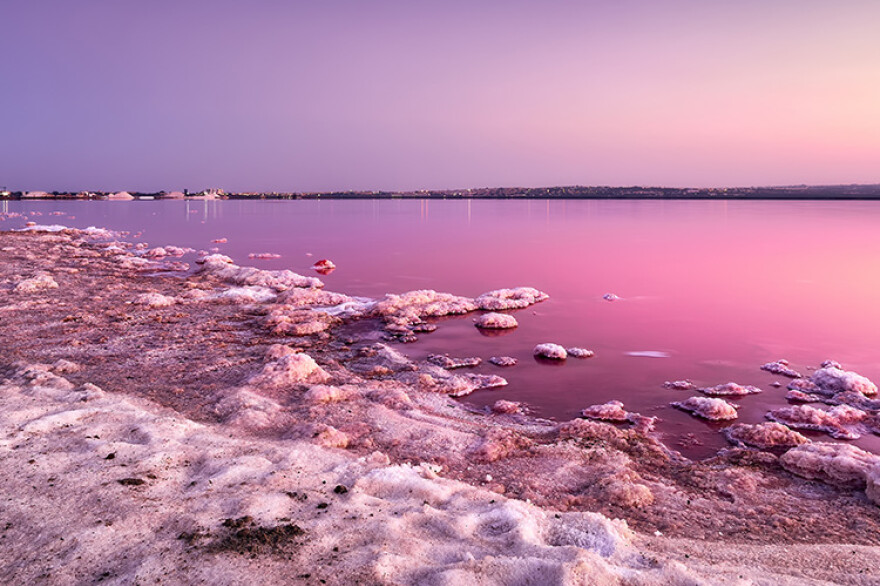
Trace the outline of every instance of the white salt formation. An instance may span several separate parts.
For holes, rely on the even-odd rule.
[[[567,355],[576,358],[588,358],[592,357],[596,354],[591,350],[579,347],[571,347],[566,349]]]
[[[513,309],[521,309],[550,298],[547,294],[531,287],[519,287],[511,289],[500,289],[484,293],[477,297],[475,300],[476,305],[481,309],[489,311],[497,311]]]
[[[709,420],[716,421],[729,420],[737,418],[737,412],[735,406],[722,399],[694,396],[684,401],[671,403],[671,405]]]
[[[536,356],[549,359],[560,360],[565,360],[567,357],[567,352],[563,346],[553,343],[544,343],[536,345],[532,353]]]
[[[697,389],[702,393],[711,396],[727,396],[738,397],[763,392],[756,387],[747,385],[745,386],[732,382],[721,384],[711,387]]]
[[[763,364],[760,369],[775,374],[785,376],[791,378],[803,378],[801,374],[791,368],[788,361],[784,359],[782,359],[772,362]]]
[[[13,291],[18,294],[28,294],[51,289],[56,289],[60,286],[50,274],[42,273],[30,278],[21,280],[14,286]]]
[[[603,295],[603,299],[607,301],[615,301],[620,300],[620,297],[613,293],[607,293]]]
[[[467,367],[475,367],[482,363],[482,359],[478,357],[452,358],[447,355],[430,354],[427,358],[428,362],[446,369],[455,369]]]
[[[487,329],[507,329],[516,328],[518,325],[517,321],[512,315],[493,312],[480,315],[476,320],[474,325],[477,327]]]
[[[847,444],[811,443],[791,449],[780,457],[780,462],[784,468],[795,474],[806,478],[819,480],[834,485],[865,489],[868,498],[880,506],[880,457]]]
[[[511,357],[507,356],[491,356],[488,361],[493,364],[500,366],[505,367],[515,366],[518,362],[516,358]]]
[[[176,303],[174,298],[153,292],[151,293],[143,293],[134,298],[131,303],[135,305],[145,306],[151,308],[156,308],[167,307]]]
[[[826,410],[808,405],[794,405],[773,410],[767,413],[767,418],[793,428],[825,432],[838,439],[857,439],[861,435],[855,426],[866,421],[869,415],[865,412],[847,405],[839,405]]]
[[[663,388],[673,390],[678,390],[687,391],[696,390],[697,386],[692,382],[688,380],[679,380],[677,381],[667,381],[662,384]]]
[[[735,445],[753,447],[760,449],[783,448],[789,448],[811,442],[808,438],[784,425],[774,422],[766,422],[758,424],[735,424],[725,428],[723,432],[726,438]]]
[[[261,372],[248,380],[248,384],[253,386],[270,388],[285,387],[298,384],[317,383],[324,383],[330,379],[330,375],[326,372],[308,355],[304,353],[283,356],[266,364]]]
[[[623,408],[624,404],[616,399],[600,405],[593,405],[582,410],[581,415],[588,418],[614,422],[623,422],[629,420],[629,413]]]
[[[201,259],[202,265],[201,272],[212,275],[220,280],[230,284],[242,286],[261,286],[280,291],[284,291],[295,287],[310,288],[323,288],[324,284],[317,278],[299,275],[289,270],[262,270],[252,267],[241,267],[233,264],[229,258],[222,255],[210,255]]]
[[[877,394],[877,386],[871,381],[865,377],[854,372],[841,370],[838,366],[829,365],[814,372],[810,380],[823,392],[835,393],[849,391],[857,392],[867,396],[873,396]]]

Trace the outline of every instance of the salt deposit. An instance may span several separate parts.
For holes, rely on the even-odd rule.
[[[662,384],[663,388],[673,390],[678,390],[687,391],[696,390],[697,386],[693,382],[686,380],[679,380],[677,381],[667,381]]]
[[[790,367],[788,361],[784,359],[781,359],[776,361],[763,364],[759,369],[775,374],[785,376],[791,378],[803,378],[802,375]]]
[[[567,357],[567,353],[564,347],[560,345],[552,343],[542,343],[534,347],[533,354],[538,357],[556,360],[565,360]]]
[[[702,393],[711,396],[726,396],[739,397],[762,392],[759,388],[748,385],[744,386],[733,382],[729,382],[711,387],[697,389]]]
[[[880,520],[860,489],[871,495],[876,474],[866,467],[863,485],[825,486],[779,470],[775,455],[733,448],[704,463],[685,460],[646,435],[639,425],[623,429],[595,421],[579,420],[558,424],[531,417],[502,404],[497,415],[448,399],[441,388],[478,382],[375,343],[374,310],[367,310],[361,323],[294,338],[267,330],[268,316],[293,311],[324,312],[297,295],[259,307],[201,302],[232,285],[209,271],[183,276],[146,275],[115,259],[122,253],[93,246],[75,234],[0,234],[0,247],[26,246],[33,261],[25,273],[0,254],[8,304],[1,324],[6,362],[0,365],[0,480],[5,518],[0,573],[13,583],[61,582],[285,583],[307,573],[315,583],[553,583],[668,584],[721,583],[865,583],[863,571],[880,565]],[[34,292],[41,312],[21,311],[10,294],[15,275],[48,270],[59,279],[64,295],[48,290]],[[149,290],[187,304],[129,312],[118,304]],[[9,364],[20,357],[38,357],[51,366]],[[279,296],[308,289],[265,287]],[[309,381],[318,368],[331,379]],[[299,364],[283,364],[296,356],[308,356]]]
[[[327,272],[331,271],[337,267],[331,260],[327,259],[321,259],[314,263],[313,269],[319,272]]]
[[[779,423],[773,422],[765,422],[758,424],[734,424],[724,429],[724,435],[732,443],[736,445],[755,447],[759,449],[782,448],[788,448],[804,444],[811,441],[801,434]]]
[[[281,258],[280,254],[264,252],[265,253],[249,253],[248,256],[249,259],[264,260],[271,260]]]
[[[131,302],[132,304],[154,308],[167,307],[176,303],[174,298],[157,293],[143,293],[134,298]]]
[[[576,358],[589,358],[595,355],[594,351],[579,347],[571,347],[566,349],[567,355]]]
[[[479,296],[474,300],[477,306],[481,309],[489,311],[497,311],[511,309],[521,309],[550,298],[547,294],[531,287],[519,287],[511,289],[499,289],[484,293]]]
[[[865,489],[869,498],[880,506],[880,457],[850,445],[825,443],[810,443],[792,449],[781,456],[780,461],[783,467],[793,473],[806,478],[819,480],[832,484]]]
[[[284,291],[295,287],[310,288],[321,288],[325,285],[318,278],[301,276],[289,270],[262,270],[252,267],[241,267],[233,264],[229,258],[222,255],[210,255],[200,260],[202,264],[201,270],[204,274],[209,274],[226,283],[243,286],[261,286],[280,291]]]
[[[794,405],[771,410],[767,415],[768,419],[781,423],[793,428],[825,432],[833,437],[841,439],[857,439],[861,435],[855,426],[865,421],[868,413],[846,405],[839,405],[826,410],[808,405]]]
[[[24,279],[20,281],[14,286],[13,291],[18,294],[29,294],[50,289],[56,289],[60,286],[50,274],[42,273],[30,278]]]
[[[722,399],[693,396],[684,401],[671,403],[671,405],[709,420],[718,421],[736,419],[737,415],[736,407]]]
[[[480,315],[476,320],[475,325],[476,327],[488,329],[507,329],[516,328],[518,325],[517,321],[512,315],[493,312]]]
[[[629,414],[623,408],[623,403],[619,401],[613,400],[603,404],[590,406],[581,411],[581,415],[588,418],[616,422],[623,422],[628,420]]]
[[[854,372],[842,370],[835,366],[830,365],[819,369],[814,372],[810,380],[822,391],[834,393],[848,391],[858,392],[866,396],[872,396],[877,394],[877,388],[875,384],[865,377]]]
[[[629,351],[624,354],[634,357],[661,358],[667,358],[671,355],[667,352],[659,351],[652,351]]]
[[[427,361],[431,363],[446,369],[455,369],[467,367],[475,367],[482,363],[482,359],[478,357],[452,358],[447,355],[432,354],[427,357]]]
[[[607,301],[615,301],[620,300],[620,297],[615,294],[611,293],[607,293],[603,295],[603,299]]]
[[[516,358],[511,357],[507,356],[491,356],[488,361],[493,364],[500,366],[505,367],[515,366],[518,362]]]

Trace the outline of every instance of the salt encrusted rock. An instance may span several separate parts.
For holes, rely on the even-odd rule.
[[[516,365],[518,363],[517,359],[512,357],[506,356],[493,356],[489,358],[489,362],[496,365],[504,367],[508,367]]]
[[[246,286],[244,287],[231,287],[209,296],[210,300],[220,303],[241,304],[254,304],[270,302],[276,298],[276,294],[274,290],[265,287],[257,286]]]
[[[629,422],[635,424],[635,429],[643,433],[646,433],[653,430],[658,420],[656,417],[649,417],[636,413],[628,412],[624,410],[622,401],[613,400],[604,404],[598,405],[593,405],[581,411],[581,415],[587,418],[616,423]]]
[[[523,408],[522,403],[505,400],[497,400],[491,407],[491,412],[498,414],[518,414],[523,413]]]
[[[269,360],[277,360],[283,358],[283,357],[301,353],[300,349],[291,347],[283,344],[273,344],[269,346],[265,357]]]
[[[327,382],[331,376],[325,371],[308,355],[304,353],[288,355],[266,364],[261,372],[249,379],[248,384],[252,385],[272,388],[305,383],[313,384]]]
[[[623,422],[629,420],[629,413],[623,409],[623,403],[615,399],[604,404],[598,405],[593,405],[582,410],[581,415],[588,418],[614,422]]]
[[[803,378],[801,374],[789,367],[789,362],[783,358],[774,362],[767,363],[759,367],[763,370],[775,374],[793,378]]]
[[[349,393],[339,387],[324,385],[315,385],[306,392],[303,397],[305,401],[309,403],[322,404],[334,403],[344,401],[349,398]]]
[[[58,374],[62,374],[75,373],[80,371],[81,369],[80,365],[68,360],[64,359],[60,359],[51,365],[51,369],[54,373]]]
[[[603,295],[603,299],[607,301],[615,301],[620,300],[620,297],[613,293],[607,293]]]
[[[592,357],[596,354],[591,350],[579,347],[573,347],[566,349],[567,355],[576,358],[588,358]]]
[[[348,369],[359,374],[372,375],[387,375],[392,373],[413,371],[417,368],[407,357],[392,347],[379,343],[362,347],[357,350],[357,357],[347,365]]]
[[[307,336],[322,332],[334,325],[341,323],[341,319],[329,315],[321,310],[291,308],[287,306],[275,306],[266,317],[265,324],[273,333],[295,336]]]
[[[798,378],[789,382],[787,389],[800,391],[806,393],[819,393],[821,391],[817,385],[808,379],[802,378]]]
[[[219,254],[210,254],[202,257],[196,260],[196,263],[201,264],[225,264],[234,265],[234,261],[229,257],[225,255]]]
[[[729,383],[720,384],[713,387],[704,388],[700,388],[698,392],[711,396],[731,396],[738,397],[763,392],[759,388],[752,386],[745,386],[732,382],[727,382]]]
[[[497,375],[475,374],[470,373],[466,374],[457,374],[449,376],[437,376],[430,374],[421,374],[418,379],[421,387],[426,390],[443,393],[456,397],[468,395],[477,390],[500,387],[508,384],[507,380]]]
[[[560,360],[565,360],[567,357],[567,353],[564,347],[560,345],[552,343],[543,343],[536,345],[533,352],[535,356],[551,359]]]
[[[476,320],[475,326],[480,328],[489,329],[507,329],[516,328],[518,325],[517,321],[512,315],[493,312],[480,315]]]
[[[428,362],[446,369],[454,369],[466,367],[475,367],[482,363],[482,359],[478,357],[452,358],[447,355],[430,354],[427,358]]]
[[[845,405],[839,405],[827,410],[820,409],[809,405],[794,405],[773,410],[766,414],[768,419],[781,423],[793,428],[826,432],[833,437],[840,439],[857,439],[861,435],[849,427],[861,423],[867,419],[868,414],[858,409]]]
[[[811,441],[801,434],[777,422],[766,422],[758,424],[734,424],[724,429],[724,435],[734,445],[755,447],[759,449],[780,448],[788,448],[808,443]]]
[[[736,407],[723,399],[693,396],[684,401],[671,403],[674,406],[709,420],[715,421],[736,419],[737,415]]]
[[[240,267],[231,263],[229,258],[222,255],[215,254],[203,258],[201,272],[210,274],[227,283],[242,286],[261,286],[280,291],[284,291],[295,287],[310,288],[323,288],[323,282],[314,277],[306,277],[295,273],[289,270],[263,270],[252,267]]]
[[[820,368],[826,368],[831,367],[843,370],[843,368],[841,364],[836,361],[832,360],[828,359],[830,360],[826,360],[821,363]]]
[[[387,294],[384,299],[377,303],[376,310],[379,315],[387,317],[395,316],[401,319],[401,323],[419,323],[423,317],[436,317],[463,314],[477,309],[476,305],[472,299],[439,292],[432,290],[416,290],[398,294]]]
[[[524,308],[549,298],[549,295],[531,287],[520,287],[511,289],[500,289],[483,293],[474,300],[477,306],[481,309],[489,311],[496,311],[510,309],[519,309]]]
[[[673,390],[691,391],[697,389],[697,386],[692,382],[688,380],[680,380],[676,381],[667,381],[662,384],[663,388]]]
[[[167,307],[176,303],[176,299],[157,293],[154,292],[150,293],[144,293],[137,296],[132,300],[131,304],[154,308]]]
[[[848,391],[853,391],[861,393],[866,396],[872,396],[877,394],[877,386],[871,381],[863,376],[851,371],[845,371],[833,366],[829,366],[816,370],[811,377],[811,381],[823,391],[834,393]]]
[[[804,392],[794,389],[790,389],[786,394],[786,400],[795,401],[805,403],[821,402],[824,397],[811,393]]]
[[[264,252],[262,253],[249,253],[248,256],[249,259],[264,260],[271,260],[281,258],[281,254]]]
[[[55,289],[59,287],[58,283],[54,279],[50,274],[42,273],[31,278],[25,279],[17,283],[12,291],[17,294],[27,294],[50,289]]]
[[[880,506],[880,486],[877,481],[880,477],[880,457],[847,444],[814,442],[793,448],[780,457],[780,462],[786,470],[803,477],[822,481],[833,485],[864,489],[872,501]]]

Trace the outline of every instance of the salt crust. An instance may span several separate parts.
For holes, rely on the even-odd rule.
[[[255,440],[228,434],[227,430],[191,422],[147,402],[93,390],[82,392],[44,367],[30,367],[51,376],[34,385],[22,369],[0,386],[0,426],[4,464],[0,474],[5,493],[4,555],[0,556],[0,572],[15,583],[31,583],[50,573],[54,583],[77,583],[110,580],[114,583],[252,583],[258,572],[260,582],[287,583],[293,568],[335,584],[436,584],[587,583],[651,585],[700,583],[700,577],[678,563],[657,559],[646,565],[625,523],[593,513],[555,513],[439,476],[441,469],[427,465],[390,465],[383,454],[360,457],[299,440]],[[276,527],[293,520],[302,532],[280,556],[254,549],[250,556],[223,551],[224,519],[244,519],[258,527]],[[35,493],[30,486],[49,484],[52,490]],[[335,550],[332,567],[327,565],[326,553]],[[259,554],[258,571],[251,557]]]
[[[50,274],[42,273],[30,278],[24,279],[18,282],[13,288],[13,292],[17,294],[26,294],[33,293],[50,289],[55,289],[60,286]]]
[[[799,446],[788,451],[779,458],[784,468],[795,474],[811,479],[816,479],[831,484],[865,489],[869,499],[880,506],[880,457],[848,444],[822,443],[817,442]]]
[[[634,424],[639,431],[646,433],[653,430],[658,420],[656,417],[650,417],[644,416],[638,413],[629,412],[624,409],[624,404],[619,401],[613,400],[604,404],[598,405],[593,405],[582,410],[581,415],[588,418],[617,423],[630,422]]]
[[[727,382],[729,383],[720,384],[713,387],[702,388],[698,389],[701,393],[711,396],[729,396],[738,397],[763,392],[759,388],[752,386],[745,386],[732,382]]]
[[[754,447],[759,449],[780,448],[788,448],[808,443],[811,441],[801,434],[777,422],[766,422],[758,424],[735,424],[723,429],[724,436],[734,445]]]
[[[506,356],[493,356],[488,359],[489,362],[498,366],[506,367],[515,366],[518,362],[517,358]]]
[[[518,323],[514,316],[508,314],[504,314],[493,312],[480,315],[476,320],[474,325],[477,327],[487,329],[509,329],[518,327]]]
[[[261,286],[281,292],[295,287],[312,288],[323,288],[324,284],[320,279],[313,277],[306,277],[288,270],[263,270],[252,267],[241,267],[232,263],[230,258],[223,255],[216,254],[201,258],[201,271],[230,284],[242,286]]]
[[[567,355],[576,358],[589,358],[595,355],[594,351],[583,348],[577,347],[571,347],[566,349]]]
[[[774,362],[766,363],[760,367],[763,370],[775,374],[793,378],[802,378],[801,374],[790,367],[788,361],[784,359],[780,359]]]
[[[134,298],[131,303],[135,305],[144,306],[151,308],[156,308],[167,307],[176,303],[175,299],[171,297],[156,293],[143,293]]]
[[[737,415],[736,407],[722,399],[696,396],[691,397],[684,401],[671,403],[672,405],[706,419],[713,420],[726,420],[735,419]]]
[[[849,391],[857,392],[867,396],[873,396],[877,394],[877,386],[867,378],[852,371],[846,371],[834,366],[829,366],[815,371],[810,379],[820,390],[833,393]]]
[[[549,359],[558,360],[565,360],[567,357],[567,351],[560,345],[553,343],[543,343],[535,346],[533,353],[536,356]]]
[[[257,387],[276,388],[299,384],[310,384],[327,382],[332,377],[325,371],[308,355],[304,353],[300,353],[283,356],[266,364],[260,372],[248,380],[248,384]]]
[[[869,415],[865,412],[847,405],[839,405],[826,410],[808,405],[793,405],[772,410],[766,415],[768,419],[781,423],[793,428],[826,432],[833,437],[841,439],[857,439],[861,435],[851,426],[864,422]]]

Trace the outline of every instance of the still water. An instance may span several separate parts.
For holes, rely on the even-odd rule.
[[[503,335],[483,336],[468,316],[442,319],[438,330],[401,349],[415,359],[440,351],[456,356],[510,355],[519,359],[518,366],[504,369],[486,363],[476,370],[501,374],[511,383],[500,390],[478,391],[466,400],[480,407],[501,398],[528,403],[534,415],[561,420],[573,418],[586,406],[618,398],[629,410],[662,418],[658,429],[669,445],[691,456],[704,456],[726,444],[717,431],[722,425],[703,422],[667,406],[692,394],[661,388],[665,380],[689,379],[701,387],[732,381],[759,386],[765,393],[738,399],[741,422],[761,422],[768,408],[786,405],[785,389],[769,385],[780,378],[758,370],[761,364],[784,357],[803,373],[829,357],[877,382],[880,375],[880,202],[568,201],[457,200],[267,201],[224,201],[4,201],[4,211],[24,213],[38,223],[86,227],[92,225],[142,234],[132,240],[205,249],[215,246],[241,264],[290,269],[310,276],[314,260],[329,257],[339,268],[324,279],[327,289],[369,297],[424,288],[471,296],[500,287],[532,286],[551,294],[548,301],[515,313],[520,327]],[[543,341],[594,349],[596,357],[555,365],[533,360],[532,348]],[[871,435],[854,443],[880,452],[880,438]],[[248,259],[249,253],[279,253],[282,258],[265,261]],[[25,219],[11,218],[0,223],[2,230],[20,226]],[[667,357],[631,356],[644,350],[661,353]],[[607,292],[621,297],[615,302],[602,299]],[[211,244],[217,238],[227,238],[227,244]]]

